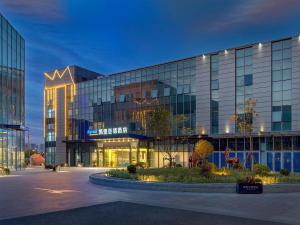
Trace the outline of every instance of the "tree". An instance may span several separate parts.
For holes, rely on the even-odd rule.
[[[180,131],[180,135],[183,136],[183,141],[186,141],[189,137],[190,136],[193,134],[194,130],[188,126],[186,126],[186,124],[189,120],[189,119],[186,115],[182,114],[178,114],[180,115],[176,115],[175,120],[175,121],[177,125],[177,127]]]
[[[172,167],[173,165],[174,151],[173,153],[172,146],[171,141],[172,141],[170,137],[172,132],[172,122],[173,118],[170,112],[163,107],[157,107],[154,111],[150,113],[149,130],[151,134],[155,139],[155,141],[162,143],[164,148],[163,152],[165,153],[166,157],[169,162],[169,167]]]
[[[256,127],[255,126],[255,121],[259,115],[256,111],[256,100],[251,98],[250,98],[245,101],[245,104],[244,113],[240,114],[235,113],[232,117],[232,120],[235,121],[237,130],[242,134],[243,134],[245,138],[249,138],[250,149],[251,171],[253,171],[254,162],[253,153],[253,134]]]
[[[207,160],[208,156],[212,154],[214,150],[214,146],[209,142],[206,140],[200,139],[195,145],[194,151],[198,161],[200,161],[202,165],[206,165],[207,164]]]

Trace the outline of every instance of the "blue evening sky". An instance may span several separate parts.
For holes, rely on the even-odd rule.
[[[43,72],[70,65],[76,64],[101,73],[108,74],[196,55],[211,51],[232,47],[248,43],[272,40],[300,33],[300,0],[126,0],[0,0],[0,11],[16,28],[22,35],[26,41],[26,124],[31,128],[32,142],[43,143],[43,108]]]

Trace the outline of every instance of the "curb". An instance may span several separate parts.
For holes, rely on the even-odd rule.
[[[118,178],[114,178],[105,176],[105,173],[96,173],[98,174],[93,174],[89,176],[89,181],[94,184],[99,185],[116,188],[129,189],[145,190],[160,191],[188,192],[209,193],[235,193],[236,184],[232,183],[221,183],[199,184],[186,184],[170,182],[166,183],[160,182],[150,182],[131,180]],[[300,193],[300,184],[271,184],[269,185],[264,185],[264,193]]]
[[[170,182],[166,183],[160,182],[150,182],[131,180],[118,178],[106,177],[102,172],[97,174],[93,174],[89,176],[89,181],[94,184],[99,185],[110,187],[128,189],[148,190],[159,191],[163,191],[186,192],[191,192],[212,193],[235,193],[235,184],[222,184],[218,183],[212,184],[185,184]]]

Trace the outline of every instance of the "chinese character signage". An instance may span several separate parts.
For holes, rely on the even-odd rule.
[[[127,127],[117,127],[113,128],[106,128],[94,130],[89,130],[88,129],[87,134],[91,136],[100,135],[105,135],[120,134],[124,134],[128,133],[128,131]]]

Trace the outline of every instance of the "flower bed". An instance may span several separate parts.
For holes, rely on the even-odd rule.
[[[186,168],[153,168],[149,169],[137,169],[136,173],[128,173],[127,170],[121,170],[117,169],[109,170],[106,174],[107,176],[126,179],[146,181],[161,182],[168,182],[191,183],[236,183],[240,179],[249,176],[251,176],[251,172],[247,170],[245,171],[241,171],[230,169],[216,169],[211,172],[209,176],[201,176],[199,168],[194,168],[190,169]],[[260,178],[264,184],[281,183],[300,183],[300,174],[292,174],[288,176],[284,176],[279,174],[269,174],[264,176],[259,175],[255,175],[256,178]]]

